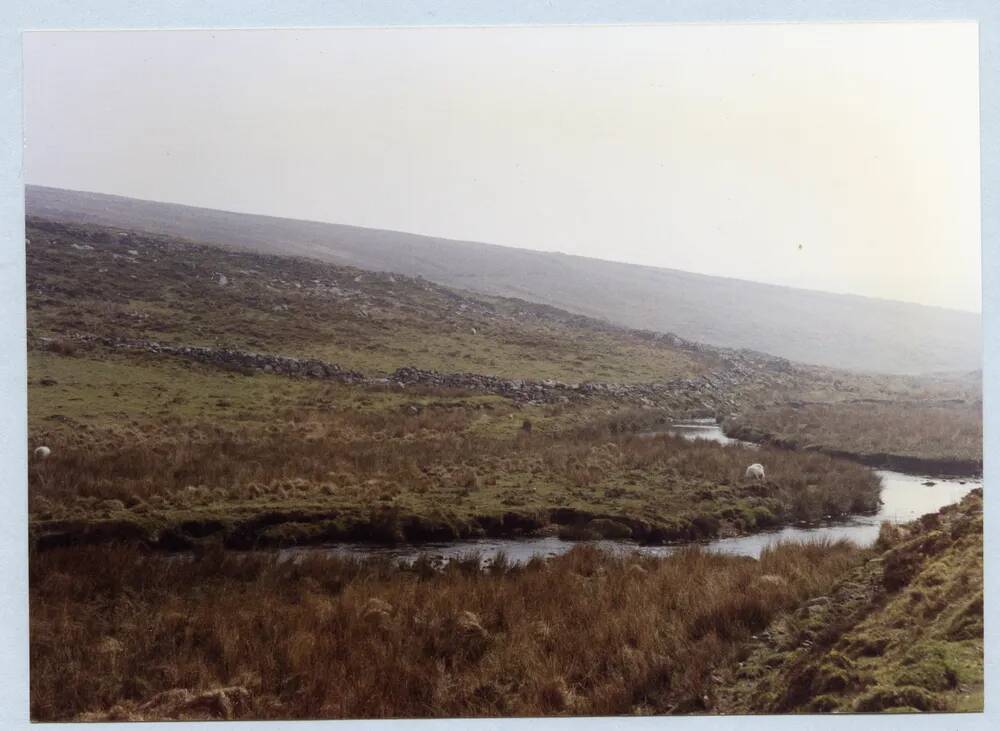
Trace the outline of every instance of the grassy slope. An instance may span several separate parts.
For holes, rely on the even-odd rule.
[[[885,550],[849,574],[827,596],[814,598],[798,611],[780,619],[720,678],[718,710],[727,713],[845,711],[981,711],[983,707],[983,530],[981,491],[977,491],[955,505],[900,529],[884,528],[877,548]]]
[[[686,347],[542,305],[457,292],[417,279],[340,267],[316,261],[241,253],[179,240],[145,236],[95,227],[68,226],[29,219],[27,253],[29,334],[57,337],[80,331],[119,337],[146,338],[188,345],[215,345],[282,354],[317,357],[374,375],[403,366],[566,381],[650,382],[705,376],[726,365],[721,351],[706,347]],[[751,364],[737,395],[759,407],[792,399],[834,403],[863,399],[927,402],[958,398],[971,403],[982,399],[979,378],[924,378],[863,374],[785,363],[776,364],[765,359]],[[889,418],[884,434],[905,432],[910,414]],[[924,448],[946,442],[948,434],[928,432]]]

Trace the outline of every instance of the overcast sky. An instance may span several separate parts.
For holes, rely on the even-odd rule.
[[[390,229],[618,260],[829,291],[853,293],[977,311],[980,307],[978,88],[977,28],[973,23],[942,24],[690,25],[641,27],[32,33],[25,36],[25,180],[31,183],[217,208]]]

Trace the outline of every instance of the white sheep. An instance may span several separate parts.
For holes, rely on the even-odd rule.
[[[746,478],[761,481],[765,481],[765,472],[763,466],[757,462],[747,467],[745,475]]]
[[[40,459],[44,459],[48,458],[51,454],[51,449],[46,446],[40,446],[35,449],[33,453],[36,458]]]

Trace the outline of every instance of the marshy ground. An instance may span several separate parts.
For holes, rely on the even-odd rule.
[[[32,423],[54,454],[31,464],[33,534],[44,545],[77,541],[130,539],[177,548],[204,538],[240,548],[349,539],[388,541],[524,534],[554,525],[584,529],[596,518],[601,532],[653,542],[743,533],[779,524],[875,510],[879,484],[872,471],[848,461],[779,449],[760,451],[636,433],[666,421],[662,411],[619,409],[608,415],[602,406],[521,406],[497,397],[473,394],[423,395],[317,383],[264,375],[234,375],[188,364],[41,353],[33,355],[32,379],[57,383],[32,389]],[[744,479],[745,465],[761,460],[768,464],[768,480],[762,484]]]

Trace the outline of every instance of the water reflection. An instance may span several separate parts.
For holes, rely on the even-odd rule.
[[[731,438],[725,435],[714,419],[696,419],[688,421],[679,422],[662,431],[643,432],[641,436],[654,436],[664,433],[682,437],[691,440],[702,440],[714,442],[725,445],[738,444],[753,448],[757,448],[756,444]]]

